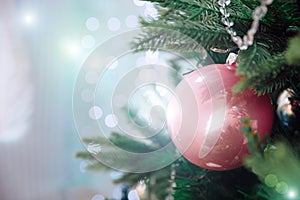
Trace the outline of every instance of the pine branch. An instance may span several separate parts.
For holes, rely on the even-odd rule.
[[[240,92],[247,88],[248,87],[255,90],[259,95],[266,93],[270,93],[276,89],[279,89],[284,87],[287,83],[287,77],[285,74],[285,61],[284,54],[281,53],[277,55],[272,57],[271,57],[263,62],[262,64],[255,65],[255,69],[253,69],[252,74],[245,74],[240,82],[234,86],[233,91],[236,92]]]
[[[249,172],[245,169],[241,168],[233,170],[221,172],[206,170],[199,167],[191,163],[183,158],[181,158],[176,164],[176,174],[175,179],[176,187],[174,187],[175,192],[173,195],[176,200],[203,199],[203,200],[218,199],[247,199],[247,195],[251,199],[255,199],[252,198],[257,190],[256,190],[255,186],[259,183],[255,175]]]
[[[205,12],[218,16],[220,15],[219,8],[219,6],[214,2],[202,0],[181,0],[177,1],[171,0],[149,0],[147,1],[155,3],[160,7],[168,10],[163,17],[167,16],[167,14],[173,13],[181,16],[185,18],[183,19],[197,19],[197,15],[202,13]],[[239,19],[247,21],[251,20],[252,14],[252,10],[243,3],[242,1],[238,0],[233,0],[230,7],[231,16],[236,19]]]
[[[168,194],[167,190],[170,186],[170,181],[169,183],[170,175],[170,166],[169,166],[157,171],[140,174],[130,173],[124,174],[121,178],[114,180],[114,183],[118,184],[119,183],[123,183],[125,182],[129,184],[129,186],[133,188],[137,186],[137,185],[140,181],[144,182],[145,185],[146,183],[147,189],[149,192],[150,190],[152,194],[156,196],[157,199],[165,199]]]
[[[80,159],[87,160],[95,161],[95,158],[91,153],[87,152],[77,152],[75,155],[75,157]]]
[[[209,25],[205,22],[215,21],[214,17],[207,15],[203,21],[199,23],[197,23],[190,21],[177,21],[172,19],[160,21],[155,21],[149,22],[145,21],[141,21],[142,27],[146,27],[151,29],[145,29],[144,34],[140,35],[133,43],[133,49],[138,51],[150,49],[165,48],[179,52],[192,52],[194,51],[203,52],[203,47],[207,49],[218,46],[232,46],[234,45],[231,41],[223,26],[217,24]]]
[[[242,127],[241,129],[245,134],[248,140],[248,148],[251,154],[245,158],[244,164],[254,172],[258,175],[262,183],[263,192],[265,199],[271,200],[278,199],[282,199],[285,197],[282,195],[286,195],[294,189],[291,188],[300,188],[299,180],[300,162],[299,158],[295,155],[293,150],[289,147],[290,145],[285,142],[278,142],[274,144],[268,144],[266,149],[263,142],[259,141],[258,134],[254,132],[251,126],[250,118],[243,118],[242,121]]]
[[[288,0],[290,1],[282,0],[277,0],[272,3],[269,7],[269,9],[268,13],[263,20],[263,22],[271,22],[270,25],[272,25],[276,24],[282,26],[286,28],[289,26],[299,26],[300,24],[300,17],[299,8],[297,5],[298,0]],[[272,27],[275,28],[277,27]]]
[[[264,49],[259,50],[257,44],[247,50],[239,53],[237,75],[241,75],[242,79],[239,83],[234,86],[233,91],[236,92],[240,92],[248,87],[256,91],[259,95],[267,93],[271,93],[276,90],[280,90],[286,87],[291,84],[291,80],[296,79],[300,76],[300,68],[299,61],[300,56],[299,52],[300,44],[299,36],[289,41],[289,46],[285,52],[280,53],[270,56],[268,52]],[[288,59],[290,59],[289,63],[297,64],[299,65],[287,65]]]
[[[263,62],[271,56],[269,52],[264,48],[260,46],[255,43],[254,45],[248,48],[248,50],[244,51],[240,51],[239,54],[237,62],[237,68],[236,75],[249,76],[256,74],[256,73]]]
[[[201,199],[282,199],[282,195],[278,194],[275,190],[281,191],[280,186],[269,187],[263,184],[270,173],[276,175],[278,183],[283,182],[300,187],[298,182],[299,162],[296,155],[286,145],[276,144],[265,150],[264,145],[258,141],[258,137],[252,130],[250,121],[244,121],[244,131],[248,137],[251,154],[244,163],[256,172],[261,180],[261,183],[254,174],[242,168],[226,172],[214,172],[199,168],[183,158],[176,162],[176,176],[174,181],[176,184],[174,196],[176,200]],[[299,79],[300,75],[299,56],[300,41],[295,39],[291,42],[287,51],[285,51],[288,39],[286,31],[289,26],[299,26],[300,22],[299,11],[296,0],[277,0],[270,6],[267,14],[261,22],[259,29],[255,37],[255,45],[247,50],[239,52],[237,75],[243,76],[241,82],[235,86],[235,91],[241,91],[248,87],[261,94],[285,87],[289,84],[298,84],[300,89]],[[141,23],[145,30],[133,43],[133,47],[136,51],[153,50],[162,48],[184,53],[191,53],[195,57],[203,57],[206,50],[216,60],[217,56],[208,50],[212,47],[227,48],[235,46],[226,32],[224,26],[221,22],[221,16],[216,1],[200,0],[147,0],[156,4],[160,14],[159,19],[142,19]],[[252,11],[258,5],[260,1],[246,0],[232,0],[230,5],[231,17],[235,24],[234,28],[239,35],[245,35],[252,21]],[[126,181],[133,187],[143,178],[154,176],[157,181],[155,185],[150,186],[160,199],[165,199],[170,172],[170,166],[155,172],[140,174],[126,174],[115,182],[119,183]],[[112,133],[111,141],[122,148],[134,152],[149,152],[155,150],[165,144],[158,138],[152,138],[153,146],[140,141],[132,141],[122,135]],[[100,170],[108,169],[88,152],[79,152],[76,157],[91,161],[88,169]],[[120,156],[120,162],[138,163],[134,160],[130,160],[114,153],[104,145],[102,139],[84,139],[86,143],[95,143],[103,144],[105,148],[105,158],[109,159],[113,156]],[[167,158],[174,154],[166,152],[161,158]],[[291,171],[286,172],[286,164],[291,165]]]
[[[99,161],[95,161],[97,162],[88,163],[86,167],[86,170],[93,171],[106,171],[111,170],[111,168],[103,164]]]
[[[115,145],[124,150],[136,153],[136,152],[141,153],[153,152],[154,151],[160,148],[160,146],[154,145],[156,144],[150,145],[143,142],[142,143],[142,139],[138,140],[135,140],[131,138],[130,139],[126,136],[118,133],[112,133],[110,139],[114,145]]]
[[[158,20],[150,19],[141,20],[141,24],[145,27],[149,27],[162,28],[160,29],[154,29],[153,32],[146,32],[137,39],[134,43],[134,48],[138,51],[148,49],[154,50],[152,49],[162,48],[166,46],[171,50],[175,50],[180,52],[199,51],[199,47],[195,46],[190,46],[191,42],[184,43],[185,39],[191,38],[207,49],[214,47],[225,47],[226,48],[234,46],[234,45],[221,22],[221,18],[218,6],[206,1],[193,1],[189,0],[181,1],[172,1],[150,1],[158,3],[159,6],[165,9],[159,9],[161,15]],[[240,20],[244,20],[241,18],[247,14],[247,22],[237,23],[244,26],[244,24],[249,25],[251,20],[251,12],[248,7],[243,6],[241,3],[232,3],[232,16],[236,17]],[[177,32],[182,34],[174,33],[170,35],[171,31]],[[184,34],[188,38],[181,38]],[[169,30],[167,33],[163,29]],[[178,38],[182,42],[178,43]],[[239,29],[237,29],[238,33]]]

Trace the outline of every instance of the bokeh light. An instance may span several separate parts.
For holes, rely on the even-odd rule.
[[[103,195],[97,194],[98,195],[94,195],[91,200],[105,200],[105,197]]]
[[[139,26],[138,17],[135,15],[130,15],[126,17],[126,21],[125,22],[127,27],[132,28],[138,27]]]
[[[80,53],[80,46],[75,42],[67,42],[66,44],[65,42],[64,48],[67,54],[71,56],[78,56]]]
[[[289,190],[288,195],[289,198],[294,199],[297,195],[296,191],[292,190]]]
[[[135,190],[131,190],[128,194],[128,199],[131,200],[140,200],[139,195],[138,197],[138,192]]]
[[[278,180],[277,176],[273,174],[270,174],[266,176],[265,179],[265,184],[270,187],[275,187],[278,181]]]
[[[33,13],[27,12],[23,15],[23,22],[27,25],[33,25],[31,24],[35,23],[36,19],[35,15]]]
[[[282,194],[286,194],[288,192],[288,188],[289,188],[287,184],[288,183],[286,183],[282,181],[280,183],[279,181],[276,185],[276,188],[275,188],[278,193]]]
[[[110,115],[107,115],[105,119],[105,123],[107,127],[112,128],[116,127],[118,123],[118,121],[117,117],[113,114],[108,114]]]
[[[110,18],[107,22],[108,29],[112,31],[116,31],[120,29],[121,25],[121,23],[119,19],[120,18],[115,17],[111,17],[113,18]]]
[[[103,113],[103,112],[101,108],[97,106],[92,106],[94,107],[90,108],[89,113],[90,118],[95,120],[100,119]]]
[[[100,25],[99,21],[98,19],[94,17],[91,17],[87,19],[85,24],[87,29],[90,31],[94,31],[98,30],[98,29]]]

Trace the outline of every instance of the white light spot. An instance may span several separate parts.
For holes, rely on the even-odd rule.
[[[81,40],[81,43],[82,47],[87,48],[92,48],[95,44],[95,38],[93,36],[89,35],[85,35]]]
[[[98,19],[94,17],[91,17],[87,19],[85,24],[87,29],[90,31],[94,31],[98,30],[99,26],[99,21]]]
[[[128,194],[128,199],[131,200],[140,200],[139,195],[138,197],[138,192],[135,190],[131,190]]]
[[[88,152],[93,153],[91,154],[96,154],[100,153],[102,149],[100,145],[99,144],[89,143],[87,147]]]
[[[145,2],[141,0],[133,0],[133,2],[136,6],[140,6],[140,7],[145,5]]]
[[[108,29],[112,31],[116,31],[120,29],[121,24],[119,19],[115,17],[113,17],[109,19],[107,23]]]
[[[96,84],[98,81],[98,73],[94,71],[88,71],[85,76],[85,79],[87,83],[92,84]]]
[[[207,166],[212,167],[221,168],[222,166],[218,164],[209,162],[210,163],[206,163]]]
[[[235,156],[234,158],[235,160],[239,160],[239,156]]]
[[[68,54],[72,56],[76,56],[80,53],[80,49],[78,45],[74,43],[71,43],[66,45],[66,50]]]
[[[98,195],[93,196],[91,200],[105,200],[105,197],[101,195],[97,194]]]
[[[81,97],[83,101],[88,103],[93,101],[94,95],[92,90],[86,89],[87,90],[83,90],[81,93]]]
[[[24,19],[26,23],[32,23],[33,21],[33,17],[30,15],[26,15]]]
[[[90,118],[95,120],[100,119],[103,113],[102,109],[100,108],[101,107],[95,106],[91,108],[90,107],[89,114]]]
[[[205,78],[202,76],[201,76],[197,78],[196,81],[197,83],[201,83]]]
[[[138,27],[139,23],[138,22],[138,17],[135,15],[130,15],[128,16],[127,17],[125,22],[127,26],[127,27],[132,28]]]
[[[289,198],[293,198],[292,199],[296,197],[297,195],[295,191],[291,190],[288,192],[288,194]]]
[[[118,119],[117,118],[114,114],[109,114],[111,115],[107,115],[105,119],[105,123],[107,127],[111,128],[116,127],[118,123]]]
[[[33,14],[31,13],[26,13],[23,17],[24,24],[25,23],[28,25],[30,25],[34,23],[35,22],[35,18]]]

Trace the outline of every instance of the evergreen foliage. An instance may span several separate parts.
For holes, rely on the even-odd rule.
[[[172,183],[175,183],[173,194],[175,200],[207,199],[211,200],[218,199],[245,199],[272,200],[288,198],[285,192],[286,188],[283,182],[291,188],[295,186],[300,194],[299,175],[300,139],[289,130],[281,126],[279,120],[275,117],[274,126],[272,132],[272,137],[262,143],[257,141],[257,134],[253,132],[249,118],[244,120],[242,129],[248,139],[251,156],[246,158],[244,167],[238,169],[222,172],[211,171],[202,169],[181,158],[173,164],[176,174],[175,179],[171,180],[170,175],[173,168],[169,166],[160,170],[143,174],[125,174],[115,183],[128,182],[131,187],[135,187],[140,180],[155,179],[155,184],[146,181],[149,191],[154,194],[149,200],[157,199],[162,200],[168,196],[168,189]],[[269,7],[268,13],[262,20],[253,45],[245,51],[239,51],[236,75],[241,77],[241,81],[232,89],[236,92],[240,92],[247,88],[254,90],[259,94],[269,93],[276,100],[278,91],[290,87],[300,94],[300,37],[299,33],[300,21],[299,4],[297,0],[276,0]],[[178,52],[185,53],[188,57],[195,58],[201,63],[205,50],[211,56],[215,63],[225,63],[228,52],[224,54],[214,53],[213,48],[238,51],[236,46],[232,41],[221,21],[221,15],[216,1],[206,0],[146,0],[155,4],[159,12],[158,18],[152,18],[140,19],[141,25],[148,28],[132,42],[134,51],[154,50],[162,48],[167,48]],[[252,11],[260,4],[258,0],[232,0],[229,8],[235,29],[240,36],[245,35],[252,22]],[[159,142],[162,138],[156,138],[153,146],[139,141],[130,141],[118,133],[112,133],[111,140],[118,146],[132,152],[139,151],[150,152],[164,145]],[[90,169],[99,170],[108,169],[87,152],[79,152],[76,157],[91,161]],[[176,70],[180,71],[180,60],[169,61]],[[278,180],[275,185],[269,182],[270,174],[276,176]],[[85,144],[98,139],[93,138],[84,140]],[[296,30],[297,37],[289,33]],[[194,45],[190,39],[195,41],[200,45]]]
[[[151,32],[149,29],[139,36],[133,45],[133,47],[136,51],[148,49],[154,50],[166,46],[176,51],[193,52],[199,52],[199,46],[189,46],[187,42],[185,45],[186,38],[191,38],[197,42],[208,51],[213,48],[226,49],[234,48],[235,44],[232,42],[221,21],[221,15],[218,7],[216,1],[194,0],[169,0],[165,1],[161,0],[149,0],[156,4],[160,14],[158,19],[141,19],[141,23],[143,27],[152,27]],[[254,90],[259,94],[270,93],[278,89],[285,88],[289,83],[290,78],[299,74],[299,68],[288,64],[286,60],[280,60],[280,64],[277,62],[285,53],[287,58],[291,58],[290,54],[294,54],[298,51],[285,51],[288,44],[289,36],[289,32],[292,27],[300,27],[300,14],[298,5],[296,0],[284,1],[286,0],[277,0],[269,7],[269,11],[265,17],[261,22],[260,27],[255,37],[255,45],[247,50],[239,53],[237,75],[242,76],[242,80],[234,91],[239,92],[248,87]],[[238,35],[244,35],[249,28],[252,20],[252,12],[257,5],[259,5],[259,1],[245,0],[232,0],[230,6],[231,17],[235,23],[234,27]],[[174,30],[174,35],[164,34],[164,29]],[[216,58],[214,62],[226,62]],[[213,56],[213,60],[216,56],[211,52],[208,53]],[[181,40],[180,46],[176,41]],[[295,44],[293,49],[297,48]],[[269,75],[272,70],[272,76]],[[182,38],[182,34],[186,36]],[[293,64],[298,66],[300,64]],[[276,63],[276,66],[272,65]]]

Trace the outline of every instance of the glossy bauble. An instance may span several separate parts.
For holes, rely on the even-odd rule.
[[[232,87],[240,80],[235,74],[235,65],[223,64],[211,65],[199,69],[187,75],[178,85],[175,90],[175,94],[168,106],[167,112],[168,128],[172,139],[175,145],[185,158],[191,162],[203,168],[214,170],[230,170],[241,166],[243,162],[243,157],[248,154],[247,141],[240,129],[241,125],[241,119],[247,116],[251,119],[254,130],[259,132],[259,137],[262,138],[269,134],[272,127],[273,117],[273,110],[269,96],[265,95],[259,97],[250,90],[246,90],[241,93],[235,95],[232,91]]]

